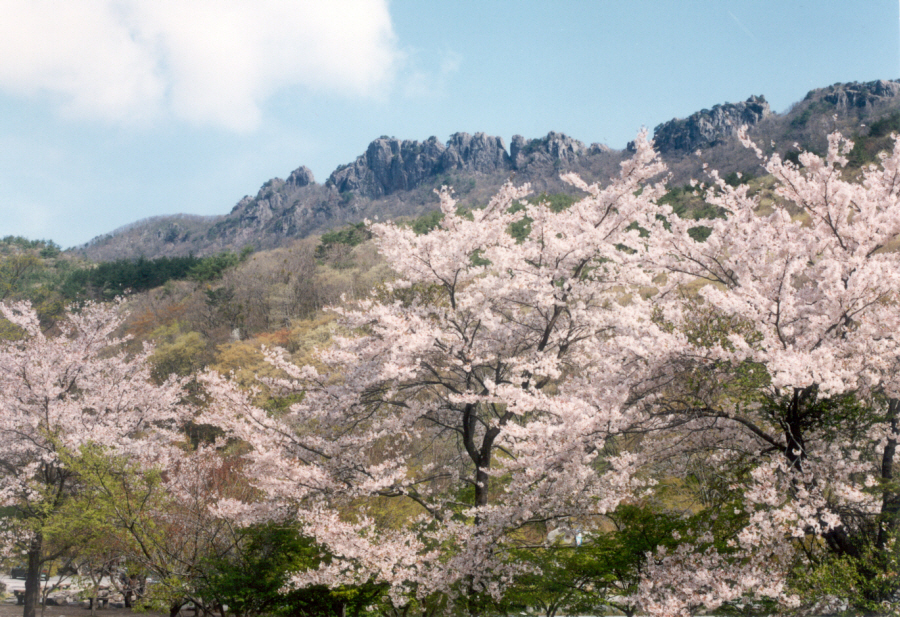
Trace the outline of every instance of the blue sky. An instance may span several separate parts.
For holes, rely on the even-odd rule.
[[[130,222],[160,213],[222,214],[272,176],[285,177],[296,167],[307,164],[321,183],[340,164],[353,161],[379,135],[422,140],[434,135],[444,140],[457,131],[532,138],[553,130],[620,149],[640,129],[717,104],[764,94],[775,111],[784,111],[811,89],[839,82],[900,78],[900,14],[897,0],[718,0],[517,1],[495,0],[337,0],[306,2],[298,0],[83,0],[63,4],[49,0],[0,0],[0,209],[0,234],[50,239],[67,248]]]

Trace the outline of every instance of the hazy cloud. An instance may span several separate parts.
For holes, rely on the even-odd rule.
[[[239,0],[80,0],[74,3],[43,0],[0,0],[0,89],[19,96],[48,97],[65,113],[117,122],[142,121],[170,114],[193,123],[217,125],[240,131],[253,130],[260,121],[260,104],[281,87],[296,86],[348,96],[378,96],[391,81],[399,57],[386,0],[256,0],[252,3]]]
[[[442,52],[439,59],[439,66],[435,69],[426,69],[420,66],[418,55],[414,52],[407,52],[404,58],[404,73],[402,90],[404,95],[410,98],[433,98],[446,96],[450,81],[459,72],[463,58],[459,53],[451,50]]]

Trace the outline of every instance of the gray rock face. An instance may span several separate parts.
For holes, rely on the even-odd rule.
[[[539,164],[566,167],[572,165],[580,157],[595,152],[586,147],[583,143],[564,134],[551,131],[548,135],[543,138],[527,141],[520,135],[515,135],[511,141],[510,156],[514,169],[520,170],[531,164]],[[601,151],[598,143],[597,152]]]
[[[743,102],[716,105],[711,109],[697,112],[685,119],[675,119],[657,126],[654,130],[654,140],[657,150],[662,153],[679,152],[689,153],[699,148],[709,147],[723,142],[729,137],[735,134],[742,125],[751,126],[772,115],[769,105],[763,96],[752,96]]]
[[[836,106],[838,110],[847,111],[853,108],[867,108],[900,94],[900,81],[877,80],[865,83],[854,82],[843,84],[836,84],[825,89],[824,100]],[[817,91],[812,91],[807,96],[808,100]]]
[[[341,194],[351,191],[361,196],[376,199],[398,191],[413,189],[437,174],[453,170],[477,173],[491,173],[501,170],[510,169],[510,162],[502,138],[478,133],[471,135],[463,132],[452,135],[446,145],[432,137],[421,143],[417,141],[383,137],[370,143],[366,152],[349,165],[340,167],[332,173],[325,185],[335,187]]]
[[[500,137],[488,136],[483,133],[472,135],[465,133],[454,133],[449,139],[446,149],[441,157],[442,171],[451,170],[458,170],[485,173],[492,173],[510,169],[510,159],[505,147],[504,140]]]
[[[301,166],[290,174],[287,180],[287,184],[299,187],[315,184],[315,181],[313,173],[307,166]]]

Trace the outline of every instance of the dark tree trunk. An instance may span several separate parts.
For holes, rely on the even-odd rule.
[[[802,423],[803,417],[806,411],[804,408],[808,400],[814,393],[812,387],[801,389],[795,389],[782,422],[786,445],[785,454],[790,464],[794,469],[801,470],[806,454]]]
[[[40,602],[41,596],[40,586],[41,582],[42,553],[43,547],[43,539],[41,534],[36,534],[30,545],[27,556],[28,563],[25,586],[24,605],[23,617],[36,617],[36,609]]]
[[[882,459],[882,479],[884,483],[881,517],[876,546],[879,550],[883,550],[889,536],[900,524],[900,491],[895,484],[894,463],[898,445],[896,439],[889,438],[885,447]],[[900,428],[900,399],[890,399],[888,409],[888,420],[892,433],[896,434]]]
[[[475,479],[476,484],[475,489],[475,506],[486,506],[488,503],[489,479],[490,479],[486,468],[482,467],[478,467],[476,470]]]

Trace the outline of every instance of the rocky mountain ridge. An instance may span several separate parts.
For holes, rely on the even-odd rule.
[[[502,137],[459,132],[452,135],[445,144],[433,136],[421,142],[384,136],[372,141],[362,155],[333,171],[323,185],[316,182],[313,174],[305,165],[293,170],[286,180],[275,178],[265,183],[254,197],[244,196],[227,214],[216,217],[175,216],[150,218],[97,238],[73,250],[93,260],[194,254],[200,256],[227,249],[237,250],[249,244],[260,250],[280,246],[299,238],[367,218],[391,219],[400,216],[417,216],[438,207],[433,189],[443,184],[453,186],[463,206],[484,203],[502,183],[514,176],[515,183],[531,182],[534,192],[573,192],[558,179],[562,171],[574,171],[588,181],[606,181],[629,153],[599,144],[588,145],[562,133],[552,132],[535,140],[513,135],[508,151]],[[670,182],[677,185],[702,174],[703,163],[722,172],[760,173],[758,160],[738,144],[734,134],[741,125],[749,126],[751,136],[760,143],[773,145],[782,155],[796,142],[814,150],[822,150],[825,133],[838,128],[848,134],[865,131],[864,122],[900,109],[900,81],[839,84],[811,91],[783,115],[774,113],[763,96],[752,96],[742,102],[721,104],[658,125],[654,131],[655,144],[672,172]]]
[[[763,96],[751,96],[745,102],[716,105],[709,110],[705,109],[695,113],[683,120],[675,119],[659,125],[654,129],[654,140],[657,150],[663,154],[679,151],[685,153],[717,145],[736,135],[741,126],[753,127],[761,121],[773,115],[768,103]]]

